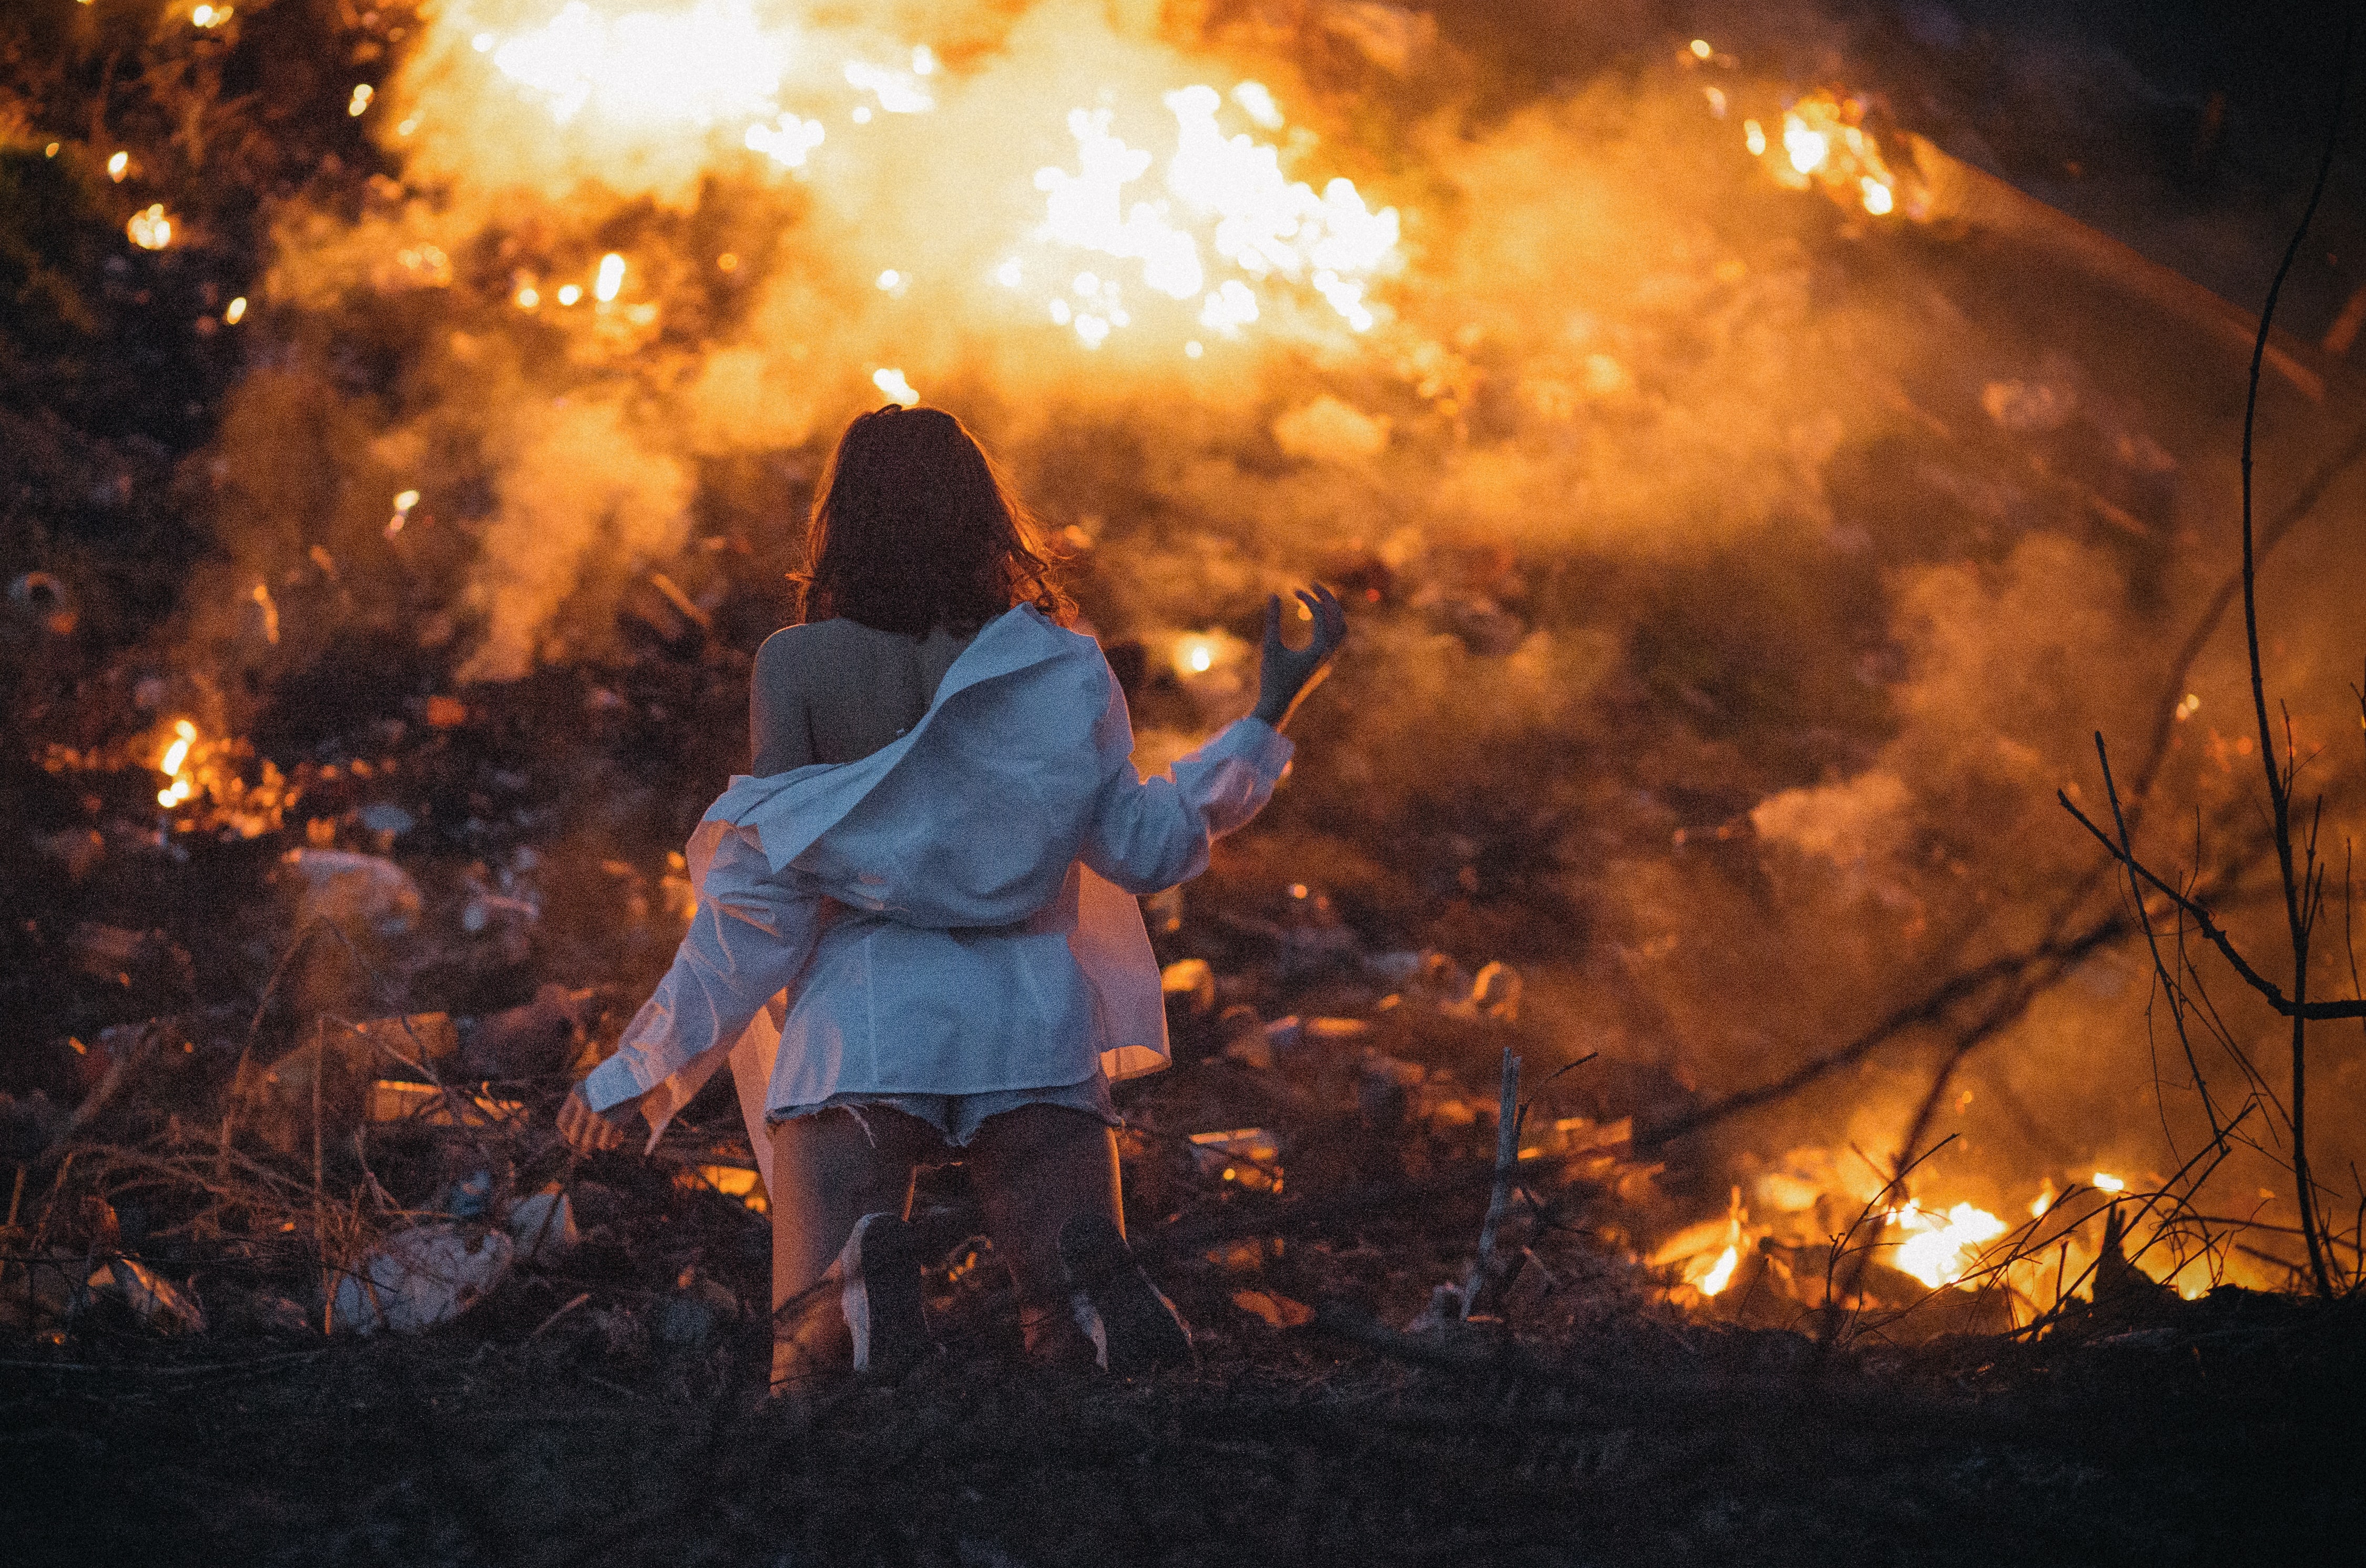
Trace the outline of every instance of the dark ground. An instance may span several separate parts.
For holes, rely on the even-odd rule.
[[[750,1407],[755,1342],[621,1366],[552,1335],[532,1344],[475,1326],[430,1338],[324,1350],[216,1340],[178,1350],[98,1343],[51,1369],[14,1355],[0,1371],[0,1433],[10,1479],[0,1505],[0,1557],[22,1562],[990,1564],[1324,1562],[2282,1562],[2342,1560],[2366,1523],[2355,1442],[2366,1364],[2355,1307],[2303,1311],[2252,1302],[2202,1309],[2180,1329],[2118,1344],[1955,1342],[1906,1354],[1820,1357],[1801,1338],[1629,1316],[1581,1337],[1523,1372],[1420,1367],[1359,1349],[1321,1327],[1217,1335],[1198,1370],[1137,1384],[1054,1380],[963,1357],[924,1365],[895,1387],[849,1383],[769,1408]]]

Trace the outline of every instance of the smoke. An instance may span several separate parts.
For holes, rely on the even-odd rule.
[[[1074,531],[1086,607],[1106,636],[1141,638],[1160,669],[1185,632],[1248,631],[1265,592],[1320,574],[1351,589],[1356,652],[1313,711],[1299,774],[1236,872],[1324,880],[1372,937],[1526,963],[1552,1028],[1718,1092],[1775,1078],[1960,967],[2029,942],[2094,858],[2053,791],[2098,800],[2092,729],[2135,751],[2164,699],[2165,656],[2229,565],[2238,365],[2208,337],[2070,264],[1917,211],[1916,158],[1876,114],[1864,122],[1896,187],[1786,173],[1782,115],[1836,67],[1801,81],[1620,12],[1621,46],[1543,70],[1482,19],[1360,4],[1272,7],[966,4],[836,8],[772,0],[457,0],[441,8],[368,113],[402,171],[354,211],[291,205],[253,328],[272,338],[211,458],[235,571],[218,601],[277,584],[284,644],[265,652],[234,616],[218,634],[283,666],[354,623],[434,629],[472,680],[611,654],[623,596],[714,538],[783,554],[826,443],[898,375],[983,431],[1045,517]],[[1965,1134],[1933,1173],[1999,1207],[2090,1162],[2165,1170],[2199,1112],[2157,1056],[2141,958],[2102,957],[1972,1059],[1942,1130]],[[2304,530],[2268,570],[2273,678],[2304,739],[2338,742],[2360,569],[2330,526]],[[2243,836],[2245,672],[2223,635],[2200,666],[2146,818],[2169,858],[2201,812],[2214,853]],[[1741,1130],[1742,1139],[1887,1151],[1927,1086],[1932,1039]],[[2341,416],[2270,386],[2262,505],[2293,488]],[[1147,755],[1242,699],[1178,667],[1140,707]],[[1194,144],[1241,189],[1271,174],[1267,207],[1217,211],[1169,163]],[[2325,842],[2355,831],[2355,798],[2341,796]],[[2341,481],[2321,510],[2354,516],[2358,482]]]

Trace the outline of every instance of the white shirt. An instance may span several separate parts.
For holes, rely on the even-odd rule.
[[[658,1127],[703,1087],[728,1048],[757,1150],[768,1156],[767,1117],[849,1092],[960,1093],[1069,1085],[1102,1068],[1113,1080],[1159,1070],[1168,1055],[1157,969],[1134,896],[1171,887],[1205,868],[1210,840],[1244,823],[1269,799],[1295,748],[1262,721],[1243,719],[1156,779],[1137,777],[1125,700],[1096,643],[1021,605],[988,624],[948,671],[927,711],[907,734],[861,760],[732,779],[687,847],[699,905],[671,969],[584,1089],[595,1111],[661,1088],[649,1103]],[[775,1038],[764,1003],[786,989],[786,1020]]]

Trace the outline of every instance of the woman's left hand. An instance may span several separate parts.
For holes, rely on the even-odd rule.
[[[571,1088],[557,1116],[558,1131],[569,1147],[581,1153],[613,1150],[624,1145],[631,1129],[620,1117],[620,1114],[638,1102],[628,1102],[604,1114],[592,1110],[584,1095],[582,1084],[579,1082]]]

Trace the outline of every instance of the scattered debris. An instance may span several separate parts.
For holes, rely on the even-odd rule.
[[[387,1238],[351,1272],[339,1277],[332,1301],[332,1321],[336,1327],[366,1336],[383,1329],[414,1334],[458,1317],[496,1287],[509,1272],[516,1249],[508,1234],[477,1226],[434,1224],[405,1229]]]
[[[325,922],[355,935],[400,935],[412,929],[423,907],[420,890],[408,872],[385,857],[351,851],[302,847],[287,850],[282,858],[299,881],[298,923]]]
[[[87,1278],[87,1288],[95,1294],[105,1293],[121,1300],[141,1323],[163,1335],[206,1333],[208,1322],[201,1306],[186,1290],[161,1277],[145,1265],[128,1257],[118,1256],[106,1260]]]

